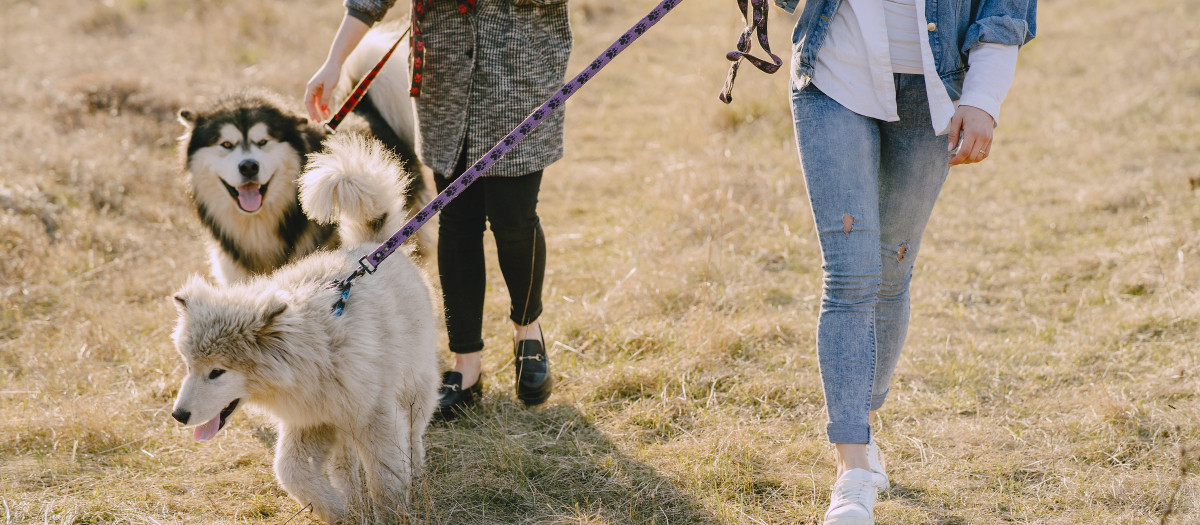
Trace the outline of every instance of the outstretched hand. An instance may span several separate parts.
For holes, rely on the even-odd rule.
[[[308,82],[304,98],[305,104],[310,118],[316,122],[322,122],[329,118],[332,113],[328,107],[332,93],[336,87],[340,73],[340,67],[327,61]]]
[[[332,113],[329,108],[330,100],[339,80],[343,63],[367,32],[371,26],[346,12],[336,35],[325,62],[307,84],[304,100],[309,116],[313,121],[322,122],[328,119]]]
[[[955,112],[950,122],[948,142],[948,151],[955,151],[956,145],[958,149],[948,162],[950,166],[980,162],[988,157],[994,133],[995,121],[986,111],[972,106],[960,105]]]

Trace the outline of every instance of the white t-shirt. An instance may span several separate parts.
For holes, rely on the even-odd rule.
[[[923,74],[934,129],[938,135],[945,134],[957,105],[964,104],[984,110],[998,123],[1000,107],[1013,82],[1018,46],[985,43],[973,48],[968,55],[968,70],[965,76],[962,97],[957,101],[951,100],[937,72],[928,38],[931,26],[927,22],[924,0],[843,0],[831,22],[814,65],[813,83],[831,98],[858,114],[886,121],[898,121],[893,73]]]

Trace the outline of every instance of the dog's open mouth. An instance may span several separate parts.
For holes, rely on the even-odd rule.
[[[260,209],[269,184],[259,184],[255,182],[249,182],[235,188],[222,180],[222,183],[230,194],[237,202],[240,209],[245,212],[250,213],[256,212]]]
[[[195,441],[200,442],[206,441],[214,437],[217,433],[225,424],[228,417],[235,411],[240,399],[235,399],[221,411],[219,415],[211,420],[197,427],[194,431],[193,437]]]

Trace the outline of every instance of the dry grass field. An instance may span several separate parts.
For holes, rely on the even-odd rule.
[[[716,100],[741,23],[733,0],[688,0],[571,100],[568,109],[568,155],[546,174],[541,209],[550,249],[545,326],[559,383],[548,407],[526,411],[513,400],[506,303],[497,267],[490,267],[486,401],[470,417],[429,431],[431,470],[415,496],[413,523],[748,524],[819,523],[834,475],[813,341],[820,287],[819,255],[790,125],[785,78],[743,68],[731,107]],[[1024,49],[990,161],[954,169],[929,227],[915,279],[912,330],[878,434],[895,484],[876,507],[879,524],[1200,523],[1200,1],[1196,0],[1042,0],[1038,38]],[[169,340],[176,313],[168,298],[190,274],[208,272],[201,228],[185,196],[175,141],[182,131],[174,113],[239,87],[262,86],[298,100],[342,16],[340,2],[328,0],[5,0],[0,3],[0,512],[0,524],[196,523],[279,524],[314,522],[274,481],[263,416],[241,412],[215,440],[199,445],[168,416],[183,370]],[[576,45],[572,75],[656,2],[572,0]],[[773,45],[786,51],[792,18],[775,10]]]

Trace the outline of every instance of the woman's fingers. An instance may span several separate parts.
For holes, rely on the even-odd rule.
[[[314,87],[311,83],[307,89],[304,98],[307,111],[311,120],[318,122],[325,120],[321,111],[321,92],[324,90],[320,87]]]
[[[304,98],[306,108],[311,119],[318,122],[325,120],[330,116],[329,102],[340,73],[340,68],[325,64],[308,82]]]
[[[952,166],[963,164],[970,163],[970,159],[971,153],[975,147],[975,141],[969,131],[965,130],[962,133],[963,138],[957,150],[949,160],[949,165]]]
[[[329,105],[333,89],[334,83],[328,83],[323,85],[319,92],[320,98],[319,108],[321,111],[322,119],[328,118],[331,113],[329,109]]]
[[[993,136],[994,124],[993,118],[983,110],[966,105],[958,107],[952,119],[951,132],[953,136],[958,129],[955,125],[956,119],[961,129],[961,143],[949,162],[950,166],[975,163],[984,160],[989,155]]]
[[[957,111],[952,117],[949,127],[947,152],[953,152],[958,145],[962,128],[962,116]]]
[[[979,162],[987,158],[990,148],[990,141],[981,140],[977,142],[977,147],[972,154],[970,158],[969,163]]]

